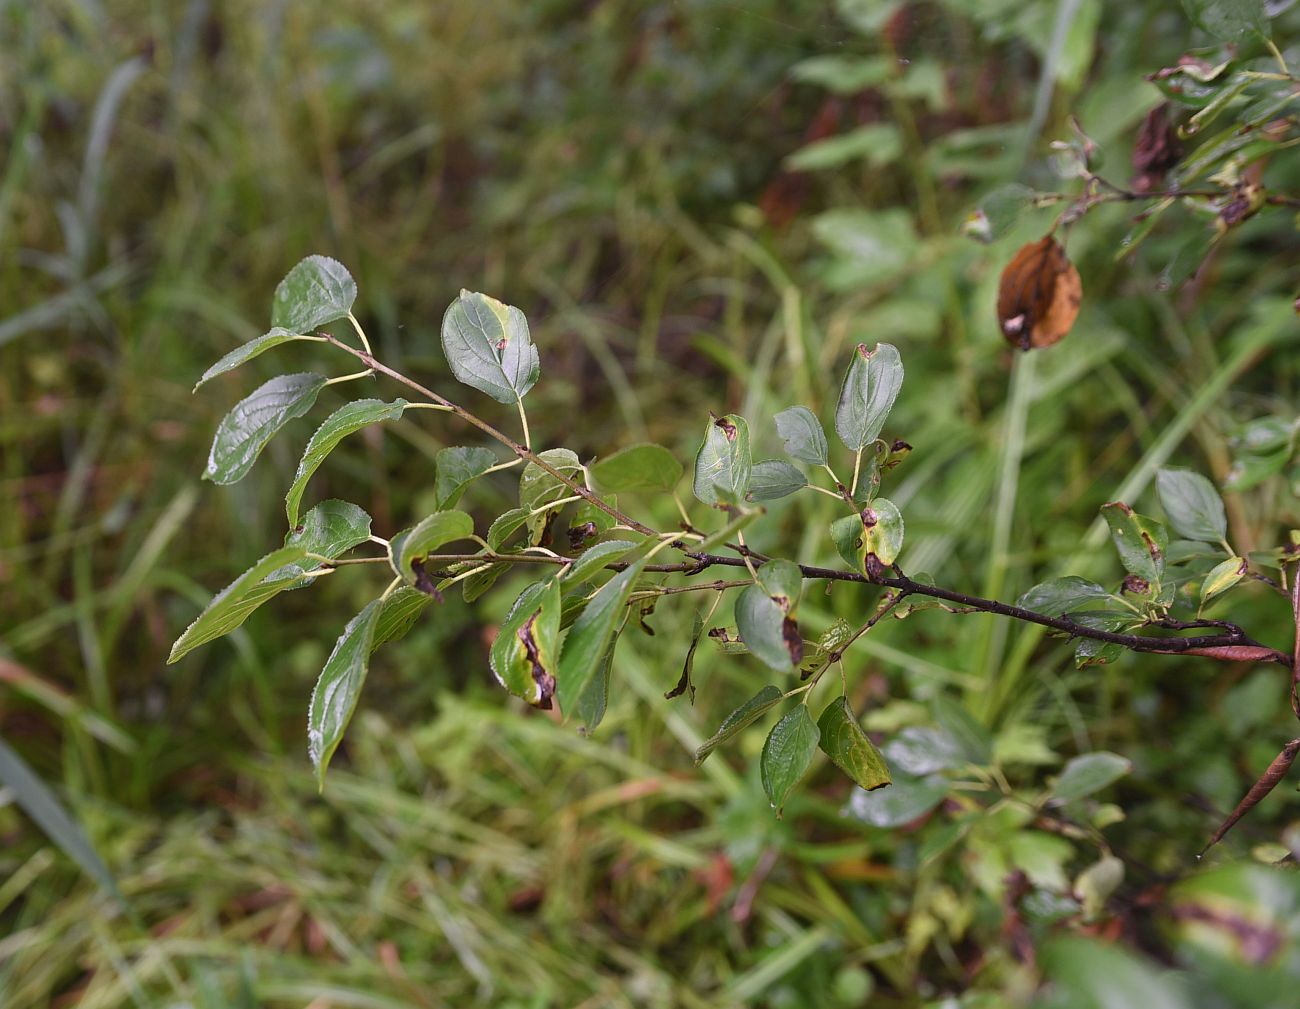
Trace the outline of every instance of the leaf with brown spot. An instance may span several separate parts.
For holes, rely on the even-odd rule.
[[[1078,271],[1068,259],[1062,246],[1049,234],[1039,241],[1026,244],[1016,254],[1001,275],[997,303],[997,311],[1001,332],[1012,345],[1022,350],[1051,346],[1061,340],[1070,330],[1077,316],[1081,302],[1082,289]]]
[[[557,662],[561,607],[561,596],[558,581],[552,579],[528,586],[520,595],[506,617],[490,650],[490,665],[495,676],[508,691],[537,707],[549,710],[556,687],[555,674]]]

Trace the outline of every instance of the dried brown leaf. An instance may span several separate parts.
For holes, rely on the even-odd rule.
[[[998,291],[997,310],[1001,331],[1009,343],[1022,350],[1051,346],[1059,341],[1069,332],[1079,311],[1082,292],[1080,276],[1060,245],[1050,233],[1039,241],[1027,244],[1020,249],[1002,273]]]

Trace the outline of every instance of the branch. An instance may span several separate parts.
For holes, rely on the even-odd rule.
[[[356,357],[369,368],[400,382],[433,402],[439,404],[508,448],[519,458],[532,463],[566,485],[577,495],[614,518],[619,523],[647,536],[659,538],[660,533],[625,514],[596,495],[588,488],[560,471],[534,452],[462,407],[380,362],[369,353],[354,348],[327,333],[318,334],[329,343]]]

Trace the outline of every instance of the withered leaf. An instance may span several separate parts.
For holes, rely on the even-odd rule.
[[[1067,257],[1062,246],[1049,234],[1039,241],[1026,244],[1016,254],[1001,275],[997,303],[998,320],[1004,337],[1014,346],[1022,350],[1051,346],[1061,340],[1070,330],[1078,314],[1082,292],[1079,273]]]

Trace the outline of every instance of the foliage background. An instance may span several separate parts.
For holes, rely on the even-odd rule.
[[[1054,838],[999,802],[953,790],[934,817],[886,830],[855,820],[847,784],[823,766],[777,822],[756,780],[757,729],[695,771],[690,752],[755,685],[756,665],[700,651],[696,705],[661,698],[679,674],[691,609],[661,605],[650,636],[620,651],[612,714],[591,740],[507,701],[487,674],[485,633],[519,585],[504,584],[475,609],[453,599],[375,661],[359,715],[321,798],[304,755],[304,701],[339,626],[377,587],[359,570],[283,598],[230,639],[165,669],[167,647],[205,599],[282,536],[279,497],[296,460],[292,438],[274,443],[250,480],[229,489],[198,484],[209,436],[230,402],[285,363],[268,355],[192,398],[189,387],[208,362],[264,328],[273,284],[306,253],[337,255],[359,279],[361,313],[381,358],[445,387],[437,320],[461,286],[493,293],[526,310],[545,372],[531,399],[535,438],[589,455],[650,438],[689,458],[708,410],[743,412],[773,455],[772,413],[800,401],[827,415],[849,347],[886,338],[900,347],[909,374],[889,429],[917,447],[889,493],[908,515],[907,568],[1007,599],[1054,572],[1118,579],[1095,516],[1105,500],[1147,505],[1154,468],[1168,461],[1226,477],[1231,433],[1245,419],[1295,412],[1294,215],[1269,212],[1247,222],[1188,285],[1178,254],[1200,222],[1158,230],[1135,258],[1117,257],[1132,208],[1102,207],[1069,232],[1086,299],[1075,332],[1057,348],[1014,363],[992,316],[997,275],[1016,247],[1047,229],[1051,211],[1030,215],[989,246],[961,237],[960,224],[984,192],[1014,179],[1052,190],[1046,148],[1075,113],[1105,152],[1104,174],[1124,182],[1137,123],[1160,95],[1140,78],[1206,40],[1174,4],[1066,3],[830,3],[302,2],[0,3],[0,732],[76,813],[116,878],[128,911],[97,889],[12,806],[0,809],[0,987],[8,1005],[623,1006],[1028,1005],[1045,970],[1058,1004],[1266,1004],[1295,979],[1298,893],[1287,871],[1262,868],[1293,817],[1286,792],[1271,797],[1214,855],[1220,874],[1195,877],[1194,851],[1294,730],[1277,672],[1151,655],[1075,672],[1067,645],[981,617],[929,612],[882,625],[845,660],[850,694],[874,731],[933,725],[941,697],[989,729],[997,771],[1015,793],[1036,796],[1071,755],[1110,749],[1133,765],[1086,813],[1121,860],[1126,874],[1107,907],[1086,919],[1068,905],[1100,850],[1094,838]],[[336,452],[313,492],[357,501],[387,533],[423,512],[437,449],[467,435],[423,416]],[[1228,500],[1234,543],[1272,546],[1298,518],[1289,477]],[[829,504],[777,502],[753,545],[829,561]],[[1280,599],[1246,591],[1224,610],[1263,640],[1287,648],[1290,617]],[[848,587],[807,596],[800,617],[811,631],[863,611],[870,596]],[[1180,915],[1168,887],[1210,892],[1220,927]],[[1166,1001],[1096,1002],[1095,978],[1118,980],[1123,1000],[1150,983]],[[1269,187],[1300,192],[1294,157],[1268,163]],[[1019,868],[1039,903],[1013,911],[1006,880]],[[483,514],[513,501],[505,478],[477,491]],[[864,128],[847,152],[806,145]],[[1196,963],[1203,974],[1185,987],[1162,971]],[[1051,42],[1061,10],[1074,13],[1055,59]]]

